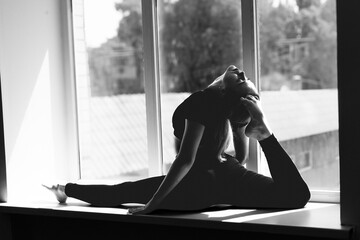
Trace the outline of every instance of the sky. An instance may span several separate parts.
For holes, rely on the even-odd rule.
[[[114,6],[116,2],[120,2],[123,0],[84,0],[85,27],[86,31],[85,32],[87,44],[88,47],[98,47],[108,39],[116,36],[117,32],[118,24],[121,18],[122,18],[122,14],[116,10]],[[274,0],[274,7],[280,3],[294,4],[296,4],[294,0]],[[321,0],[321,2],[325,2],[327,0]]]
[[[119,0],[100,0],[102,1],[94,0],[84,0],[85,27],[86,31],[85,30],[86,39],[88,47],[98,47],[108,39],[116,36],[117,32],[118,24],[121,18],[122,18],[122,14],[116,10],[114,6],[116,2],[119,2]]]

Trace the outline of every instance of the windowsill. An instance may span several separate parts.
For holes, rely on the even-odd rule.
[[[55,217],[76,218],[136,223],[152,224],[187,227],[216,229],[266,233],[275,234],[285,234],[302,236],[321,237],[336,239],[349,239],[352,228],[348,226],[342,226],[340,222],[340,204],[316,203],[308,203],[306,207],[302,209],[286,210],[287,211],[275,210],[231,209],[227,208],[219,209],[211,209],[207,211],[182,213],[176,212],[164,212],[156,215],[136,216],[127,215],[127,210],[119,208],[107,208],[89,207],[89,205],[80,201],[74,200],[64,205],[57,204],[53,202],[44,202],[0,203],[0,213],[33,215]]]

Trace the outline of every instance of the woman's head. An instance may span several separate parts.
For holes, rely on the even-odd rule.
[[[254,84],[246,77],[245,72],[233,65],[230,65],[222,76],[223,76],[222,80],[224,85],[224,87],[226,94],[230,94],[240,99],[241,97],[245,97],[248,95],[253,95],[257,97],[259,96],[258,92]]]
[[[245,72],[233,65],[230,65],[226,70],[222,77],[223,90],[226,101],[226,103],[229,107],[230,111],[229,119],[233,122],[246,123],[250,120],[250,116],[248,112],[241,102],[240,99],[249,95],[252,95],[259,99],[259,95],[257,89],[254,84],[246,77]]]
[[[216,89],[223,93],[223,95],[230,96],[234,98],[240,99],[241,97],[245,97],[248,95],[252,95],[258,98],[259,96],[258,92],[254,84],[246,77],[245,72],[233,65],[230,65],[223,74],[218,77],[210,84],[208,88]]]
[[[223,151],[226,146],[227,141],[229,132],[228,131],[228,121],[235,123],[241,124],[241,125],[249,123],[250,119],[250,115],[246,108],[241,102],[241,97],[245,97],[248,95],[252,95],[259,99],[258,92],[254,84],[246,77],[245,73],[233,65],[230,65],[223,74],[214,80],[214,81],[208,88],[212,90],[217,93],[220,98],[218,107],[219,117],[219,124],[217,128],[217,132],[216,137],[218,146],[214,148],[219,151]]]

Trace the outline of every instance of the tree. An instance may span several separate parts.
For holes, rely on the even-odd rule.
[[[336,12],[334,1],[331,0],[321,4],[319,0],[315,1],[303,0],[296,0],[299,8],[299,12],[291,23],[297,25],[300,30],[300,36],[297,37],[305,38],[309,37],[313,39],[309,45],[310,48],[308,57],[304,59],[301,74],[305,79],[309,79],[311,83],[305,83],[304,88],[332,88],[336,87],[337,66],[336,65],[336,19],[332,18],[324,19],[323,11],[326,11],[334,13]]]
[[[109,39],[98,47],[87,49],[88,57],[89,71],[91,86],[91,96],[106,96],[131,93],[140,93],[144,92],[142,64],[143,55],[142,48],[142,27],[139,1],[127,0],[114,5],[115,10],[121,12],[124,16],[119,23],[118,34],[112,38]]]
[[[242,67],[241,28],[241,7],[238,0],[164,0],[159,2],[160,19],[159,24],[161,73],[163,90],[177,92],[192,92],[205,87],[224,71],[228,65],[233,64]],[[296,0],[297,7],[285,4],[274,6],[272,1],[259,1],[261,25],[260,32],[261,75],[270,82],[266,86],[281,86],[281,82],[287,79],[292,79],[294,75],[299,75],[309,83],[303,86],[309,88],[336,88],[336,31],[335,4],[333,0],[329,0],[322,4],[319,0]],[[93,62],[93,68],[99,68],[93,73],[103,75],[108,79],[118,79],[110,87],[117,87],[111,94],[144,92],[143,77],[143,54],[142,19],[140,1],[130,0],[125,0],[114,6],[124,16],[119,23],[116,45],[113,38],[106,44],[102,45],[103,50],[95,51],[90,56],[99,59]],[[285,43],[294,42],[299,40],[308,43],[308,50],[306,54],[295,62],[286,62],[280,55]],[[133,53],[131,62],[124,63],[125,58],[114,58],[109,64],[101,63],[102,51],[116,51],[119,47]],[[125,66],[133,63],[136,73],[132,82],[127,79],[118,78],[121,74],[116,76],[115,72],[121,70],[121,66]],[[107,71],[100,69],[103,64],[114,69]],[[109,84],[96,84],[108,88]]]
[[[129,0],[125,0],[120,3],[116,3],[115,6],[116,10],[122,12],[124,17],[120,20],[117,36],[120,42],[123,42],[131,46],[134,52],[134,56],[136,72],[136,77],[135,81],[138,81],[139,89],[135,92],[144,92],[143,69],[143,49],[142,26],[142,19],[140,7],[140,1]]]
[[[294,14],[293,10],[288,7],[284,5],[280,5],[277,7],[272,7],[269,1],[261,1],[260,10],[259,9],[260,16],[260,20],[261,24],[259,29],[261,42],[260,47],[261,71],[261,75],[267,75],[273,72],[281,72],[284,67],[279,57],[279,52],[281,40],[286,39],[286,35],[285,31],[288,22],[294,18]]]
[[[336,87],[336,57],[336,36],[335,1],[329,0],[322,4],[319,0],[296,0],[297,8],[284,4],[274,7],[270,5],[266,11],[262,11],[261,20],[260,37],[261,43],[260,47],[261,51],[261,72],[263,76],[271,75],[278,76],[281,74],[285,75],[287,79],[291,79],[296,75],[301,76],[304,81],[303,88],[332,88]],[[289,47],[291,43],[295,44],[299,43],[307,45],[307,50],[303,57],[288,62],[281,58],[282,43],[287,42]],[[267,80],[272,78],[264,77]],[[268,82],[267,86],[272,86]],[[276,72],[280,74],[272,74]]]
[[[308,78],[313,79],[318,83],[318,88],[337,88],[337,41],[336,18],[336,10],[335,1],[329,0],[323,4],[314,14],[317,20],[312,32],[314,39],[310,46],[310,56],[304,64]]]
[[[241,65],[241,22],[239,1],[203,0],[180,0],[175,2],[169,1],[164,3],[163,22],[164,26],[160,26],[162,39],[161,45],[163,64],[165,65],[166,79],[168,88],[167,91],[186,92],[192,92],[205,87],[214,80],[217,76],[221,75],[229,64]]]
[[[206,86],[222,73],[229,64],[241,64],[241,26],[239,1],[229,1],[213,0],[197,0],[199,1],[188,0],[168,1],[164,0],[162,5],[161,38],[160,49],[162,50],[161,63],[162,67],[163,85],[166,91],[173,91],[180,92],[185,91],[192,92],[197,90]],[[125,42],[134,48],[137,68],[137,76],[140,80],[142,76],[142,45],[141,16],[139,6],[133,0],[129,0],[116,4],[116,9],[122,12],[124,16],[119,25],[118,34],[119,40]]]

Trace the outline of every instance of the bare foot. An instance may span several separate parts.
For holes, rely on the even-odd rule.
[[[251,121],[250,122],[247,126],[245,130],[245,134],[250,138],[253,138],[259,141],[263,140],[269,137],[272,133],[269,127],[268,126],[267,122],[260,105],[260,101],[258,100],[256,96],[249,95],[245,97],[247,98],[242,98],[242,102],[248,111],[251,117]]]
[[[43,186],[49,190],[54,194],[56,198],[61,204],[65,203],[67,199],[67,195],[65,193],[65,186],[63,185],[55,184],[57,185],[47,186],[43,184],[42,186]]]

